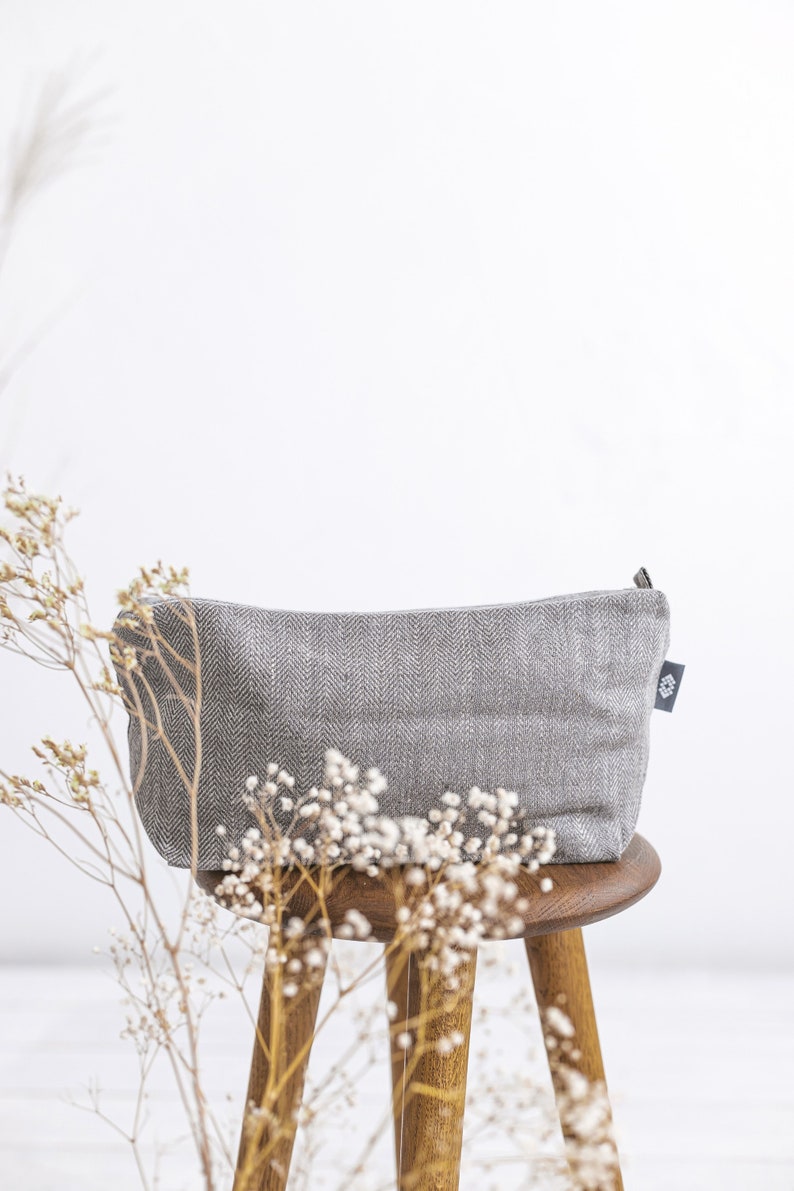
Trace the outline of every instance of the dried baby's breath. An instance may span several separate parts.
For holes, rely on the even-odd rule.
[[[370,980],[381,954],[349,973],[331,945],[333,934],[365,945],[375,932],[363,909],[351,908],[334,924],[327,911],[336,882],[351,868],[371,881],[391,882],[395,905],[392,949],[416,958],[424,978],[439,981],[452,997],[467,986],[466,967],[483,940],[520,936],[530,897],[547,888],[547,878],[530,879],[554,855],[554,833],[532,824],[516,793],[506,790],[443,791],[429,814],[392,817],[379,810],[388,777],[331,748],[325,755],[321,785],[304,790],[277,757],[234,792],[255,816],[242,838],[231,838],[228,824],[210,825],[228,852],[212,899],[199,891],[186,873],[182,901],[173,915],[162,901],[161,885],[151,879],[153,855],[138,825],[123,736],[125,713],[139,717],[144,750],[156,741],[181,765],[161,724],[136,701],[134,684],[122,693],[109,664],[140,677],[142,660],[156,655],[199,740],[200,716],[194,693],[201,675],[201,657],[175,658],[160,635],[151,604],[165,597],[196,641],[187,572],[158,563],[142,569],[119,594],[125,640],[92,620],[82,578],[65,548],[64,534],[73,515],[60,500],[31,494],[22,480],[10,480],[3,498],[9,523],[0,529],[0,647],[72,678],[88,708],[99,739],[90,744],[50,732],[33,746],[36,775],[17,774],[0,766],[0,803],[88,877],[106,887],[121,918],[106,947],[124,996],[123,1036],[137,1053],[142,1085],[127,1135],[146,1186],[142,1143],[147,1134],[146,1085],[157,1062],[168,1064],[182,1105],[195,1159],[194,1185],[212,1191],[228,1186],[237,1146],[204,1081],[201,1034],[206,1016],[228,997],[245,997],[248,973],[264,971],[279,1011],[263,1044],[278,1054],[288,1021],[325,982],[333,996],[317,1029],[326,1029]],[[312,1185],[311,1158],[320,1151],[324,1127],[340,1103],[352,1103],[357,1092],[347,1056],[315,1082],[300,1105],[289,1100],[284,1072],[269,1084],[261,1103],[248,1105],[244,1129],[252,1154],[279,1164],[279,1142],[302,1122],[305,1145],[295,1173]],[[544,1023],[563,1109],[569,1119],[569,1161],[581,1189],[606,1187],[611,1163],[606,1102],[575,1070],[575,1046],[562,1015],[549,1012]],[[413,1062],[423,1046],[424,1018],[401,1022],[399,1006],[384,996],[376,1012],[391,1023],[395,1044]],[[356,1054],[379,1061],[381,1027],[374,1017],[357,1020]],[[292,872],[316,882],[318,896],[312,912],[298,912],[284,874]],[[488,1128],[511,1125],[499,1116],[505,1079],[495,1078],[477,1102],[489,1105]],[[430,1043],[441,1060],[469,1042],[453,1028]],[[339,1185],[361,1185],[372,1137]],[[195,793],[195,776],[180,769],[187,796]],[[494,1154],[472,1158],[488,1168]]]

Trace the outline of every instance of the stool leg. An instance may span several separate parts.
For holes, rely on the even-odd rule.
[[[416,953],[387,949],[387,996],[398,1008],[390,1027],[396,1160],[399,1191],[458,1191],[473,993],[476,968],[476,951],[457,968],[461,987],[450,991],[443,976],[430,970]],[[446,1040],[458,1033],[464,1038],[462,1042],[447,1051]],[[411,1043],[406,1049],[398,1044],[401,1034],[411,1035]]]
[[[297,1126],[295,1116],[300,1106],[322,988],[324,967],[312,969],[312,982],[291,998],[284,997],[282,990],[287,978],[282,969],[275,973],[265,971],[246,1101],[246,1111],[239,1151],[233,1191],[282,1191],[286,1186]],[[318,948],[317,938],[307,934],[300,942],[296,954]],[[263,1111],[259,1117],[247,1115],[252,1102]]]
[[[540,1011],[556,1004],[568,1016],[575,1030],[575,1042],[580,1056],[573,1065],[592,1083],[605,1081],[605,1077],[582,933],[581,928],[528,938],[525,942],[538,1005]],[[619,1165],[615,1165],[614,1191],[624,1191]],[[558,1098],[563,1089],[557,1073],[552,1064],[552,1076]],[[565,1142],[575,1142],[575,1135],[562,1121]]]

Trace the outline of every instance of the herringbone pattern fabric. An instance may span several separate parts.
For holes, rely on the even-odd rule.
[[[390,782],[380,808],[389,815],[427,814],[447,789],[464,794],[473,786],[514,789],[531,812],[533,824],[556,829],[559,863],[617,859],[634,832],[648,760],[649,724],[659,671],[669,645],[669,608],[660,590],[631,588],[560,596],[538,601],[493,606],[360,614],[314,613],[265,609],[199,599],[192,601],[200,654],[202,758],[198,778],[199,868],[215,868],[253,822],[242,798],[245,779],[275,761],[294,775],[299,791],[321,782],[324,751],[333,746],[364,768],[376,764]],[[130,724],[131,765],[140,817],[155,846],[172,865],[189,867],[191,855],[189,800],[185,784],[160,741],[149,733],[144,767],[140,723],[133,717]],[[148,657],[136,682],[141,693],[148,687],[189,782],[193,778],[196,756],[194,727],[155,657]],[[152,605],[157,628],[175,653],[193,661],[193,637],[176,602],[165,600]],[[192,674],[178,669],[180,683],[192,698],[196,694]],[[119,633],[135,645],[135,633],[123,628]],[[223,840],[214,829],[221,822],[228,830]]]

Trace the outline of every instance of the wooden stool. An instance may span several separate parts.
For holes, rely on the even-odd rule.
[[[397,1005],[397,1015],[390,1025],[396,1156],[400,1191],[457,1191],[476,957],[461,966],[461,987],[451,1000],[441,977],[421,970],[416,954],[387,947],[386,972],[388,999]],[[576,1032],[577,1067],[591,1082],[605,1079],[581,928],[627,909],[651,890],[662,871],[657,853],[641,835],[635,835],[620,860],[614,862],[550,866],[542,871],[553,878],[553,890],[540,895],[536,877],[524,870],[519,877],[520,892],[529,898],[521,931],[511,937],[524,937],[539,1010],[561,1003]],[[333,887],[325,908],[335,935],[351,909],[363,913],[373,929],[370,937],[390,945],[395,937],[395,897],[389,881],[346,869]],[[290,1011],[283,1053],[275,1059],[285,1081],[288,1104],[300,1102],[323,981],[319,979]],[[287,1128],[270,1151],[272,1159],[243,1177],[241,1167],[246,1147],[242,1141],[234,1191],[282,1191],[286,1187],[295,1129]],[[261,1104],[274,1066],[266,1060],[262,1040],[271,1037],[272,1015],[283,1012],[283,1001],[271,994],[271,980],[265,976],[246,1103]],[[298,882],[290,897],[290,912],[304,916],[316,909],[316,897],[306,883]],[[224,873],[199,872],[196,880],[212,896]],[[434,1043],[460,1032],[464,1042],[444,1054]],[[399,1044],[412,1028],[422,1034],[410,1052]],[[619,1169],[614,1180],[615,1191],[623,1191]],[[303,945],[316,947],[316,936],[308,934]],[[558,1103],[562,1092],[552,1067]]]

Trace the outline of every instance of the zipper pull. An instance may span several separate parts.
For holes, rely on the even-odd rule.
[[[653,585],[649,574],[647,570],[644,566],[641,566],[638,571],[633,577],[633,581],[638,588],[652,589]]]

